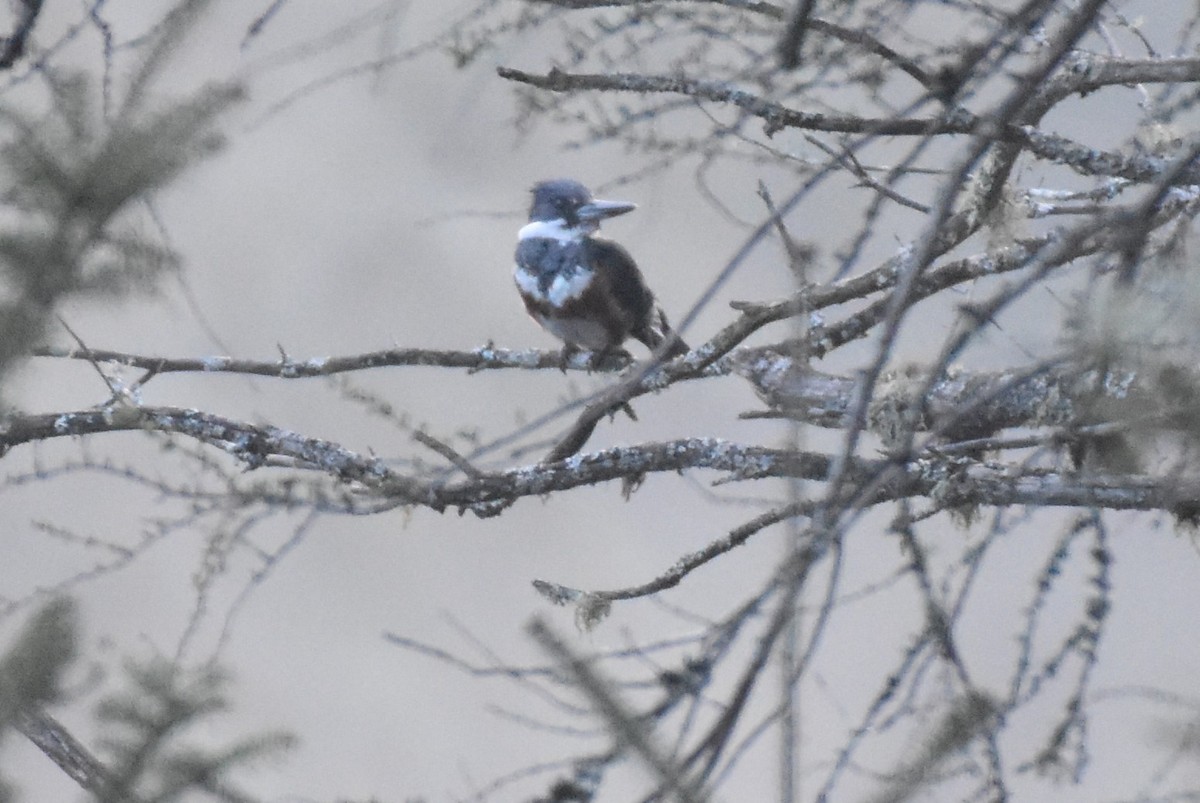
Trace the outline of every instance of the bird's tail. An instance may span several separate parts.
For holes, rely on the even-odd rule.
[[[653,351],[657,351],[665,341],[669,343],[663,357],[666,361],[690,352],[690,348],[670,326],[664,311],[659,307],[655,307],[655,317],[658,325],[646,325],[642,331],[632,333],[635,337]]]

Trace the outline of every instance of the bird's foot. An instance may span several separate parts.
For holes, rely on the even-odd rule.
[[[584,350],[574,344],[566,343],[560,351],[559,360],[559,368],[565,374],[572,358]]]
[[[611,346],[591,353],[589,360],[589,373],[593,371],[617,371],[629,364],[634,359],[631,353],[619,346]]]

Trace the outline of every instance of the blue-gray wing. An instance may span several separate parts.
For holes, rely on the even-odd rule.
[[[626,316],[631,329],[651,317],[655,298],[646,285],[643,276],[630,255],[622,246],[610,241],[591,238],[586,241],[589,262],[606,283],[612,297]]]
[[[654,296],[647,286],[642,274],[630,254],[619,244],[606,240],[590,238],[586,246],[591,264],[607,284],[613,298],[620,307],[629,328],[629,333],[653,351],[666,339],[673,341],[665,355],[668,359],[689,352],[687,345],[673,333],[662,310],[656,306]]]

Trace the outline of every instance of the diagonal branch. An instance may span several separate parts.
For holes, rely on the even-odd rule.
[[[1109,153],[1036,128],[980,117],[960,106],[937,118],[871,118],[859,116],[840,116],[796,110],[725,82],[695,79],[679,76],[646,75],[629,73],[573,74],[554,68],[542,76],[503,66],[496,69],[499,77],[553,92],[608,91],[679,94],[702,100],[730,104],[764,120],[767,135],[786,128],[832,133],[919,137],[978,134],[997,141],[1016,144],[1042,159],[1067,165],[1081,174],[1117,177],[1138,182],[1148,181],[1162,174],[1163,161],[1153,155]],[[1142,83],[1175,82],[1181,73],[1200,80],[1200,59],[1131,62],[1121,65],[1107,61],[1100,75],[1074,81],[1063,75],[1052,87],[1054,98],[1134,81]],[[1194,166],[1177,177],[1180,184],[1200,184],[1200,166]],[[1031,100],[1031,108],[1038,106],[1038,100]]]

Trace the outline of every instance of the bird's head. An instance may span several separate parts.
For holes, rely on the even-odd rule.
[[[637,208],[634,203],[595,199],[587,188],[577,181],[569,179],[558,179],[537,183],[532,190],[533,197],[529,214],[530,223],[540,223],[558,227],[567,235],[581,236],[597,231],[602,220],[629,212]]]

